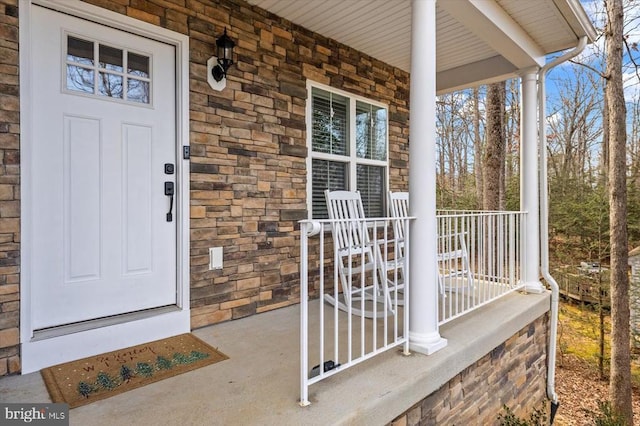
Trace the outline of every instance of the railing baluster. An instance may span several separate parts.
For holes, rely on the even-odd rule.
[[[354,220],[342,218],[300,222],[300,285],[301,309],[300,328],[301,332],[300,345],[300,405],[308,405],[309,386],[394,347],[402,345],[404,353],[408,354],[409,292],[409,222],[415,218],[404,218],[405,235],[402,241],[395,231],[400,220],[395,218],[382,218],[363,220]],[[333,229],[333,292],[327,292],[325,280],[325,231]],[[318,300],[310,300],[309,281],[318,283]],[[318,261],[318,274],[310,280],[309,264]],[[326,301],[333,301],[333,315],[325,315]],[[319,309],[317,316],[311,317],[309,306],[315,306],[316,302]],[[314,249],[310,255],[310,236],[320,233],[319,239],[313,239]],[[374,254],[371,262],[365,257],[363,249],[372,250]],[[397,286],[402,277],[404,288],[403,293],[398,293]],[[367,232],[373,232],[371,241],[361,238]],[[393,224],[393,239],[389,240],[392,234],[388,224]],[[348,207],[339,204],[338,208],[344,212]],[[328,360],[327,351],[333,354],[333,358]],[[404,306],[398,304],[402,295]],[[395,265],[393,273],[387,267]],[[329,329],[333,326],[333,340]],[[310,323],[314,331],[310,335]],[[397,270],[402,263],[402,271]],[[403,319],[398,318],[402,311]],[[350,284],[355,285],[349,291]],[[367,262],[371,263],[365,268]]]
[[[342,263],[337,263],[342,261],[340,255],[338,251],[336,242],[334,240],[334,299],[336,302],[333,307],[334,329],[334,358],[335,360],[339,359],[339,309],[337,301],[339,300],[339,288],[340,284],[339,277],[339,268],[343,267]],[[324,251],[324,246],[321,246],[319,250]],[[323,307],[324,300],[319,301]],[[332,222],[331,227],[335,226]]]
[[[372,291],[371,291],[373,298],[373,318],[374,324],[377,319],[376,317],[377,311],[377,299],[376,280],[378,264],[379,260],[374,249],[377,242],[376,227],[374,221],[373,226],[373,242],[374,246],[372,248],[373,257],[372,276]],[[365,353],[365,315],[360,315],[360,337],[361,357],[364,357]],[[366,221],[363,220],[359,226],[361,226],[361,236],[368,232]],[[366,308],[365,303],[365,294],[363,290],[361,304],[361,312],[365,312]],[[364,289],[366,284],[366,275],[363,270],[361,277],[361,283],[362,289]],[[364,265],[365,259],[365,253],[363,249],[361,256],[361,265]]]
[[[301,262],[300,267],[301,305],[300,328],[301,332],[300,363],[301,368],[300,375],[300,399],[299,403],[302,407],[311,404],[308,400],[308,378],[307,374],[308,368],[308,255],[307,232],[309,223],[301,223],[300,230],[300,246]]]
[[[475,212],[457,211],[438,211],[437,222],[440,280],[445,290],[440,290],[439,324],[443,324],[482,306],[512,291],[522,288],[520,280],[523,250],[521,234],[526,216],[525,212],[499,212],[479,211]],[[466,248],[466,258],[462,252],[453,253],[463,241]],[[465,274],[465,267],[470,270],[470,274]],[[462,236],[459,242],[458,235]]]
[[[409,352],[410,261],[411,218],[375,218],[363,220],[342,219],[300,222],[300,264],[301,330],[300,405],[308,405],[309,386],[315,383],[391,348],[402,345],[405,353]],[[526,218],[525,212],[439,212],[437,216],[437,232],[438,266],[440,273],[437,296],[439,301],[438,320],[442,324],[480,307],[508,293],[523,288],[520,281],[525,248],[521,237]],[[333,257],[325,256],[325,233],[331,228],[341,228],[343,232],[333,232]],[[333,260],[333,291],[328,292],[325,280],[325,257]],[[310,300],[309,288],[310,282],[317,283],[319,300]],[[309,304],[318,303],[319,312],[315,318],[310,318]],[[310,280],[310,262],[319,262],[317,275]],[[333,315],[325,312],[326,300],[333,301]],[[366,260],[364,248],[373,251],[372,261]],[[332,360],[338,368],[324,368]],[[368,232],[371,241],[360,239]],[[402,280],[404,287],[400,293],[397,286]],[[319,334],[318,341],[314,341],[316,330]],[[309,238],[319,233],[319,239]],[[346,212],[347,206],[338,207]],[[403,236],[397,229],[404,229]],[[316,326],[312,321],[320,321]]]
[[[409,311],[410,291],[411,287],[410,282],[410,255],[410,229],[411,223],[408,219],[404,219],[404,228],[405,232],[403,236],[404,241],[403,246],[404,247],[403,256],[404,267],[403,272],[404,287],[403,292],[403,304],[404,308],[403,310],[404,314],[402,340],[404,340],[404,354],[409,356],[409,341],[408,337],[409,323]],[[394,219],[398,221],[402,219]],[[395,243],[398,243],[397,238]],[[397,319],[396,324],[397,326]]]
[[[325,291],[324,278],[324,250],[319,251],[319,288],[320,296],[318,301],[319,305],[319,309],[320,325],[319,323],[320,342],[319,353],[320,365],[324,364],[325,333],[324,306],[324,295]],[[320,243],[320,247],[324,247],[324,224],[321,224],[322,228],[319,235]],[[308,239],[304,241],[307,243]]]
[[[353,315],[353,307],[352,298],[354,293],[349,286],[349,290],[343,288],[343,294],[345,291],[350,292],[347,307],[347,361],[349,364],[352,360],[352,342],[353,336],[352,329],[353,325],[352,321]],[[348,281],[353,283],[353,253],[354,235],[353,228],[358,226],[357,222],[350,221],[345,228],[349,229],[349,238],[347,243],[348,251]]]

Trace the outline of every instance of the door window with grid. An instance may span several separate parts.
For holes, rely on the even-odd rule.
[[[360,192],[367,217],[384,217],[386,212],[385,205],[388,170],[388,111],[386,106],[363,98],[325,87],[313,84],[309,90],[308,108],[310,117],[309,144],[311,160],[309,176],[309,182],[312,218],[319,219],[328,217],[324,194],[324,190],[356,190]]]

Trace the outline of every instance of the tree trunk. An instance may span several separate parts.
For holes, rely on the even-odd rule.
[[[598,308],[599,320],[598,359],[598,367],[600,380],[605,380],[605,369],[604,365],[605,355],[605,310],[604,305],[605,301],[602,274],[601,268],[598,268]]]
[[[476,189],[476,202],[477,208],[481,208],[483,204],[482,190],[483,188],[483,182],[482,151],[482,139],[480,131],[480,117],[479,94],[479,90],[477,87],[473,89],[473,97],[474,101],[473,105],[473,124],[474,156],[474,170]]]
[[[627,425],[633,425],[633,420],[630,363],[630,339],[629,282],[627,270],[628,251],[627,232],[626,156],[626,111],[623,88],[622,70],[623,24],[624,17],[622,0],[606,0],[606,5],[608,20],[605,36],[607,57],[606,74],[607,78],[605,94],[608,103],[609,123],[609,191],[610,213],[611,279],[611,367],[609,392],[613,410],[623,416]]]
[[[483,167],[484,169],[483,210],[500,210],[504,208],[504,184],[505,156],[504,111],[505,82],[490,84],[487,89],[486,114],[486,138],[486,147]]]
[[[609,127],[609,111],[608,100],[605,92],[603,104],[603,135],[601,161],[600,178],[603,185],[608,185],[609,163],[609,138],[610,134]],[[605,83],[605,89],[606,87],[606,81]]]
[[[517,173],[519,157],[519,150],[520,128],[520,106],[519,79],[513,79],[508,81],[508,88],[505,97],[505,101],[509,108],[505,105],[505,121],[508,125],[505,124],[506,132],[505,138],[506,142],[505,175],[505,182],[509,183]]]

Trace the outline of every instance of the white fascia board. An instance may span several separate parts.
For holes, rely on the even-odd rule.
[[[466,27],[478,37],[483,40],[517,68],[522,69],[534,66],[543,66],[545,62],[545,52],[499,5],[492,0],[449,0],[438,2],[438,7],[444,10]]]
[[[591,43],[596,40],[597,36],[596,30],[591,20],[584,9],[579,0],[554,0],[554,3],[564,18],[571,27],[577,38],[587,36],[590,44]]]
[[[436,90],[439,95],[483,84],[488,84],[516,77],[518,69],[511,63],[501,56],[486,59],[462,66],[438,72],[436,80]]]

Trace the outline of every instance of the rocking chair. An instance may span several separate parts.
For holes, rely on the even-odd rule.
[[[470,267],[467,248],[465,240],[466,232],[459,232],[451,234],[438,236],[438,254],[437,256],[439,271],[438,279],[441,293],[448,291],[454,292],[473,289],[473,279]]]
[[[457,233],[455,234],[438,236],[438,247],[437,260],[439,273],[438,274],[438,282],[441,294],[446,297],[445,291],[455,291],[473,288],[473,282],[465,239],[465,233]],[[409,216],[409,192],[389,192],[389,205],[391,217],[396,218]],[[394,231],[399,241],[400,254],[404,257],[404,240],[405,236],[404,223],[401,221],[394,221]],[[466,286],[459,285],[466,280]]]
[[[384,316],[388,313],[395,314],[399,297],[398,290],[403,289],[403,283],[389,278],[402,262],[390,261],[382,254],[381,247],[386,247],[387,241],[383,238],[372,241],[370,237],[363,206],[359,192],[325,190],[329,218],[333,220],[331,226],[340,285],[342,292],[342,301],[336,287],[334,294],[325,294],[326,301],[344,311],[369,318]]]

